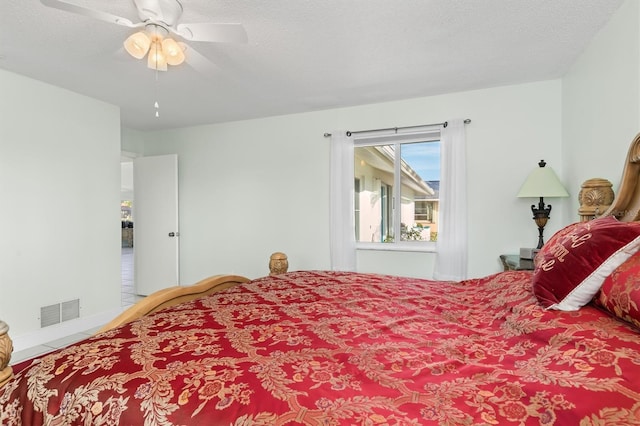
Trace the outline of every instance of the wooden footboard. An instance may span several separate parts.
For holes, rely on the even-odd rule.
[[[202,280],[194,285],[170,287],[156,292],[143,299],[126,310],[99,330],[99,332],[107,331],[164,308],[188,301],[226,289],[249,281],[249,279],[238,275],[217,275]],[[9,327],[5,322],[0,320],[0,389],[13,377],[13,372],[9,364],[13,349],[12,342],[8,334]]]
[[[179,286],[171,287],[157,291],[146,297],[129,308],[100,329],[97,333],[107,331],[164,308],[188,301],[226,289],[242,283],[248,282],[249,279],[241,276],[233,275],[218,275],[204,279],[193,285],[189,286]]]

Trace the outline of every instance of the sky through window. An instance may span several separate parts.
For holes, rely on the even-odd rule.
[[[417,172],[424,181],[440,181],[440,141],[428,142],[406,144],[402,144],[402,159],[407,162],[412,169]]]

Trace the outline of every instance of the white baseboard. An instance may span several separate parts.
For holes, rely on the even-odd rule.
[[[66,321],[62,323],[43,328],[37,331],[18,336],[12,336],[9,329],[9,334],[13,342],[14,352],[20,351],[37,346],[42,345],[52,341],[99,327],[109,322],[123,311],[127,307],[122,307],[91,316],[78,318],[78,319]]]

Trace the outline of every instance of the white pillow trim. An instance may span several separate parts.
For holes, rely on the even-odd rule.
[[[565,311],[576,311],[591,301],[602,285],[604,281],[612,272],[640,249],[640,235],[626,245],[620,248],[607,259],[577,286],[561,301],[548,307],[547,309],[553,309]]]

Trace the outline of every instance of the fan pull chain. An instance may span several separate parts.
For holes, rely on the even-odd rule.
[[[158,76],[158,72],[157,65],[155,71],[155,75],[156,85],[155,83],[156,100],[154,104],[155,112],[155,117],[158,118],[159,118],[159,104],[157,100],[158,98],[158,80],[159,80]]]

